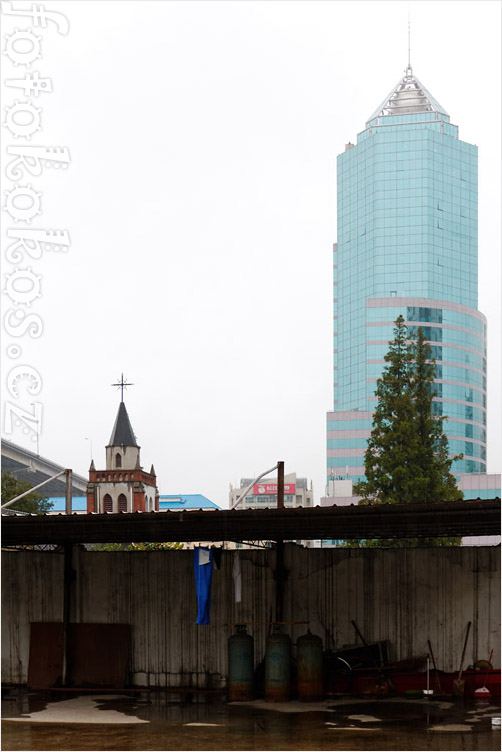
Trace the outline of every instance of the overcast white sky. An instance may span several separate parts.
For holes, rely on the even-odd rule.
[[[325,413],[332,408],[332,244],[336,239],[336,155],[363,129],[366,120],[401,77],[408,57],[408,10],[411,14],[411,60],[414,72],[460,127],[461,139],[479,145],[479,308],[489,320],[489,472],[501,471],[500,330],[500,224],[501,4],[497,2],[385,2],[303,1],[213,2],[46,0],[45,8],[63,12],[71,23],[68,36],[59,35],[53,23],[41,31],[41,57],[30,69],[52,79],[53,92],[33,100],[41,110],[41,129],[30,143],[70,148],[72,164],[65,173],[46,168],[40,177],[22,181],[41,191],[41,213],[31,227],[69,229],[72,244],[68,254],[49,252],[22,265],[41,275],[41,295],[29,309],[44,321],[40,339],[3,337],[4,385],[11,367],[21,364],[35,368],[42,376],[40,454],[87,474],[91,438],[96,465],[101,468],[121,394],[109,385],[123,373],[133,384],[124,398],[147,468],[154,463],[161,493],[202,493],[224,507],[228,502],[228,486],[284,460],[287,470],[313,480],[316,503],[325,490]],[[15,68],[2,54],[2,80],[26,75],[26,67]],[[2,434],[16,443],[35,448],[21,425],[8,432]],[[3,33],[31,26],[28,19],[4,18]],[[25,98],[21,89],[4,88],[3,106]],[[23,347],[17,361],[4,357],[10,343]],[[4,127],[2,157],[16,140]],[[32,400],[22,381],[19,403],[26,408]],[[2,195],[14,186],[2,170]],[[13,224],[4,212],[3,242]]]

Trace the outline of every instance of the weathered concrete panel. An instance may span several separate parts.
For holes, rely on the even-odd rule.
[[[396,660],[427,653],[427,639],[431,640],[438,666],[446,670],[457,669],[468,620],[473,623],[464,665],[488,656],[493,646],[495,665],[500,665],[500,550],[492,547],[401,550],[361,549],[304,549],[286,544],[283,621],[296,623],[284,628],[294,641],[309,628],[323,638],[324,647],[331,649],[357,642],[352,620],[356,622],[367,641],[388,639],[392,657]],[[211,625],[197,626],[192,551],[124,552],[91,552],[75,548],[73,562],[76,573],[72,594],[72,622],[131,623],[131,681],[137,685],[217,687],[225,683],[227,671],[227,639],[236,623],[248,623],[255,640],[255,663],[263,658],[267,633],[275,612],[275,550],[241,550],[242,602],[235,604],[232,573],[233,551],[222,551],[221,568],[213,571]],[[29,622],[62,620],[63,555],[54,553],[14,551],[3,553],[2,582],[2,678],[4,682],[26,683],[29,647]]]

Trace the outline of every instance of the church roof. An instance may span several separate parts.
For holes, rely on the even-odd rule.
[[[405,69],[405,74],[382,103],[372,115],[369,120],[379,117],[391,115],[403,115],[416,113],[435,112],[448,116],[446,111],[420,82],[413,72],[410,65]]]
[[[124,402],[121,400],[116,419],[108,446],[138,446],[129,418]]]

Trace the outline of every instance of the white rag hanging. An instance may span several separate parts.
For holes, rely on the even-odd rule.
[[[199,553],[198,562],[199,565],[204,565],[209,563],[210,561],[210,553],[209,549],[201,547],[198,550]]]
[[[239,554],[240,553],[236,551],[233,558],[232,577],[233,575],[234,585],[235,603],[241,603],[242,588],[241,565]]]

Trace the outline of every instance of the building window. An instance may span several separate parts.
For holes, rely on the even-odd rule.
[[[109,494],[105,494],[104,499],[103,497],[104,507],[104,512],[113,512],[113,504],[111,496]]]
[[[121,512],[127,512],[127,499],[125,495],[124,494],[120,494],[118,498],[118,511]]]
[[[121,468],[121,457],[120,453],[117,453],[115,457],[115,460],[116,468]]]

